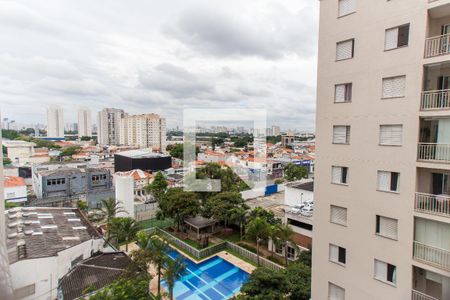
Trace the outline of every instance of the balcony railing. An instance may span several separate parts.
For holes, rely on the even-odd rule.
[[[441,162],[450,163],[450,144],[425,143],[419,143],[418,148],[418,160],[422,161]]]
[[[423,193],[416,193],[415,200],[415,211],[426,213],[443,216],[450,217],[450,196],[438,195],[429,194]]]
[[[434,36],[436,37],[427,38],[425,42],[425,55],[424,53],[425,58],[428,58],[443,55],[450,53],[450,34],[444,34],[446,35]]]
[[[450,271],[450,251],[436,247],[423,244],[414,240],[414,251],[413,255],[415,260],[421,262],[440,268],[445,270]]]
[[[416,290],[412,290],[412,300],[440,300],[436,298],[435,298],[424,293],[420,292]]]
[[[421,110],[435,110],[450,109],[450,96],[449,98],[450,89],[445,89],[447,90],[439,90],[425,91],[422,93],[421,106]]]

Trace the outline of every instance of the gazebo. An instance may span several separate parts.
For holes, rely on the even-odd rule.
[[[198,215],[198,216],[185,219],[185,224],[189,226],[190,229],[196,232],[197,238],[198,239],[200,238],[200,234],[210,234],[215,233],[215,226],[217,222],[215,219],[211,218],[205,218],[201,216]]]

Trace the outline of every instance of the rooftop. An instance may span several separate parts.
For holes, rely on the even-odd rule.
[[[100,238],[101,236],[91,224],[86,219],[78,209],[70,208],[34,207],[18,207],[5,211],[6,227],[7,240],[6,238],[7,249],[10,265],[20,260],[27,259],[55,256],[61,251],[89,240],[93,237]]]
[[[135,180],[139,180],[153,177],[152,174],[149,173],[145,171],[138,169],[134,169],[134,170],[123,172],[116,172],[115,175],[120,176],[126,176],[131,177]]]
[[[185,224],[186,223],[196,228],[205,228],[213,225],[217,223],[217,222],[215,219],[202,217],[203,216],[195,216],[197,217],[192,217],[185,220]]]
[[[35,143],[23,141],[21,140],[2,140],[2,145],[8,148],[12,148],[31,147],[35,147],[36,145]]]
[[[312,192],[314,192],[314,181],[311,180],[307,181],[301,180],[303,181],[298,181],[290,183],[287,184],[288,187],[304,190]]]
[[[4,187],[7,188],[17,187],[22,186],[26,186],[25,180],[23,178],[16,176],[4,176]]]
[[[115,155],[123,156],[131,158],[151,158],[164,157],[168,157],[168,155],[153,152],[144,150],[128,150],[130,151],[125,151],[117,152]]]
[[[124,273],[124,271],[129,264],[131,260],[124,252],[114,252],[112,253],[102,253],[87,259],[78,264],[66,275],[62,278],[59,287],[61,290],[63,295],[63,299],[68,300],[75,299],[83,295],[83,291],[89,287],[93,287],[97,290],[102,288],[111,283]]]

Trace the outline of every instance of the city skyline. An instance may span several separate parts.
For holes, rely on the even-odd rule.
[[[283,128],[304,128],[308,130],[314,129],[316,64],[316,35],[318,3],[286,1],[276,3],[265,1],[254,3],[212,3],[200,1],[174,1],[170,4],[151,4],[140,2],[133,7],[119,2],[113,2],[110,7],[100,4],[90,4],[88,11],[82,3],[54,2],[39,4],[20,2],[6,2],[1,13],[5,35],[0,56],[0,61],[5,75],[0,78],[4,84],[0,92],[2,99],[2,116],[19,122],[45,123],[45,106],[58,105],[64,109],[66,122],[76,122],[78,106],[88,106],[93,114],[105,107],[122,108],[133,114],[148,110],[166,117],[168,128],[181,125],[182,109],[186,107],[218,108],[222,107],[265,108],[269,110],[268,123],[278,124]],[[28,40],[37,46],[30,49],[22,46],[22,40]],[[257,30],[263,25],[271,27],[268,31]],[[213,26],[207,25],[213,20]]]

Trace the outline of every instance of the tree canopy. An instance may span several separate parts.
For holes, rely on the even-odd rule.
[[[159,204],[159,208],[164,216],[172,218],[176,221],[178,230],[179,230],[181,225],[185,218],[190,217],[196,216],[200,211],[200,203],[199,198],[197,194],[193,192],[189,192],[185,191],[181,188],[172,188],[167,191],[162,200]]]
[[[241,208],[246,209],[248,208],[245,204],[240,193],[236,192],[222,192],[211,197],[206,201],[205,210],[205,214],[209,216],[210,215],[219,221],[223,221],[227,228],[228,222],[233,220],[233,217],[236,213],[235,209]]]
[[[302,179],[308,177],[308,173],[307,169],[301,166],[296,165],[292,163],[288,163],[284,168],[284,170],[285,178],[289,181],[293,181]]]
[[[145,189],[153,195],[158,202],[160,201],[167,190],[167,188],[168,184],[166,179],[163,174],[159,171],[156,174],[154,179]]]

